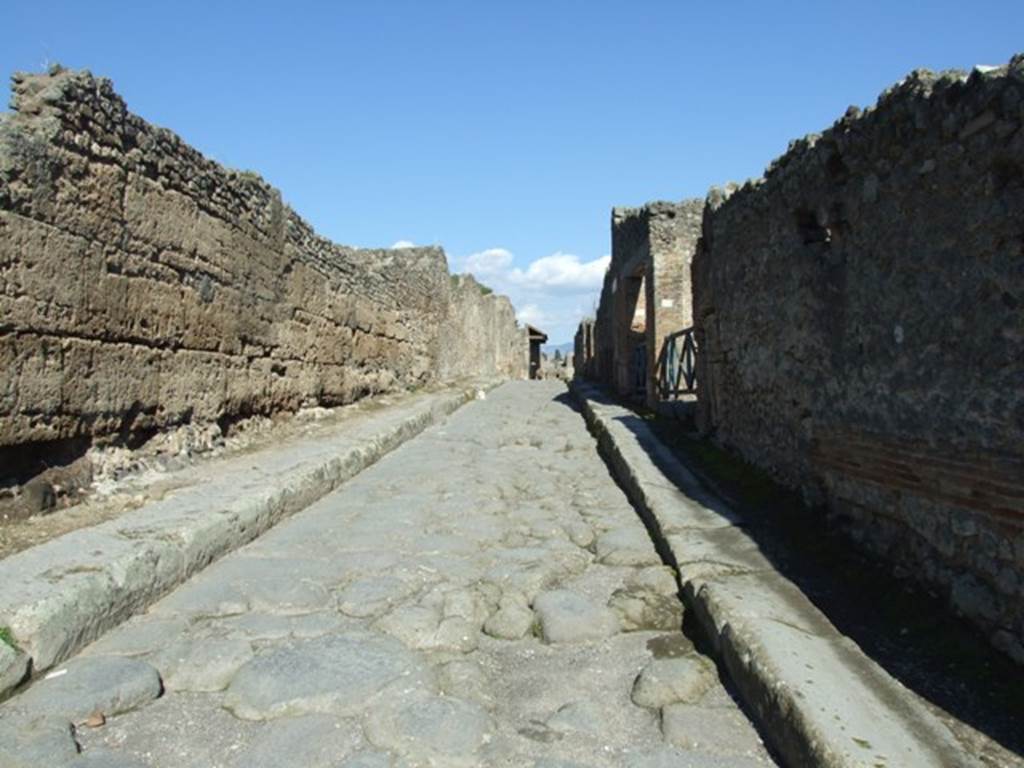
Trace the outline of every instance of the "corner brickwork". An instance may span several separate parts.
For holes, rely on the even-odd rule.
[[[1024,57],[1017,56],[1008,67],[979,69],[970,74],[916,72],[881,96],[877,106],[862,113],[852,109],[829,130],[796,142],[758,181],[710,193],[705,210],[702,243],[693,264],[693,288],[699,347],[699,422],[717,441],[796,488],[844,523],[854,537],[905,572],[947,595],[954,606],[989,632],[995,644],[1024,662],[1024,127]]]

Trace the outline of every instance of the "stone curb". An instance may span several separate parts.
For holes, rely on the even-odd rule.
[[[727,672],[767,741],[787,765],[856,768],[867,766],[980,766],[915,694],[908,690],[840,633],[794,584],[781,575],[737,523],[739,518],[718,498],[707,491],[637,415],[611,401],[600,388],[576,381],[570,387],[613,472],[647,523],[659,548],[679,573],[684,603],[708,640],[719,663]]]
[[[362,415],[341,424],[334,435],[303,438],[259,451],[234,456],[204,466],[196,483],[110,521],[71,532],[0,561],[0,626],[8,626],[21,652],[0,671],[0,700],[32,673],[45,671],[153,602],[220,557],[254,539],[282,519],[306,507],[428,427],[439,422],[474,397],[475,387],[414,396],[413,401]]]

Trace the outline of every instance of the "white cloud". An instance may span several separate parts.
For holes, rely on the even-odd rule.
[[[471,254],[464,258],[454,258],[453,263],[462,271],[469,272],[498,293],[508,295],[517,311],[519,323],[528,323],[546,332],[553,343],[571,342],[579,320],[590,312],[600,290],[611,256],[606,256],[586,262],[574,255],[559,252],[536,259],[524,268],[514,266],[515,256],[505,248],[494,247]]]
[[[545,326],[548,316],[537,304],[527,304],[518,309],[516,316],[517,320],[521,323],[533,325],[537,327]]]
[[[407,240],[399,240],[392,245],[390,249],[398,249],[411,248],[415,247],[415,243]]]
[[[488,275],[501,273],[512,263],[513,257],[512,253],[502,248],[492,248],[469,255],[465,260],[465,270],[477,276]]]
[[[601,287],[604,275],[610,262],[610,256],[605,256],[589,262],[583,262],[575,255],[558,252],[550,256],[543,257],[532,262],[526,270],[514,269],[507,275],[511,282],[526,286],[543,289],[548,288],[590,291]]]

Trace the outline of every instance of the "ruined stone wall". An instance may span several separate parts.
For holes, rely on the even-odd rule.
[[[347,248],[324,239],[283,203],[279,193],[253,174],[231,171],[206,158],[175,135],[131,115],[108,81],[83,73],[56,71],[47,75],[15,75],[11,109],[0,121],[0,465],[13,474],[37,452],[22,450],[29,444],[50,453],[104,434],[136,435],[188,421],[209,421],[294,409],[305,403],[339,405],[368,394],[425,383],[436,376],[442,326],[449,314],[449,279],[444,252],[438,248],[375,250]]]
[[[594,330],[595,322],[593,318],[583,318],[580,323],[574,337],[574,349],[573,358],[574,376],[583,378],[596,379],[596,372],[594,342]]]
[[[1024,57],[1004,68],[965,74],[916,72],[883,95],[875,107],[862,113],[853,109],[821,135],[798,141],[758,181],[709,195],[693,277],[700,358],[698,376],[700,420],[715,439],[823,505],[861,541],[902,569],[945,593],[956,607],[988,630],[997,644],[1024,661],[1024,127]]]
[[[527,378],[529,345],[526,329],[517,325],[514,308],[507,297],[491,293],[470,275],[458,275],[451,278],[451,295],[446,316],[440,330],[441,350],[438,365],[439,375],[444,379],[455,379],[481,376],[522,379]]]
[[[692,325],[690,265],[700,232],[704,201],[691,199],[680,202],[653,202],[639,208],[615,208],[612,212],[611,235],[612,253],[592,331],[591,355],[585,355],[577,365],[586,375],[612,387],[621,394],[631,394],[634,388],[633,351],[640,342],[646,344],[648,402],[657,398],[656,381],[659,357],[666,335]]]
[[[700,235],[704,203],[702,199],[690,199],[678,204],[652,204],[643,209],[647,218],[648,265],[645,278],[646,304],[648,394],[647,403],[654,406],[659,398],[657,388],[659,363],[666,339],[670,334],[692,326],[692,307],[691,264]]]
[[[612,386],[614,378],[614,334],[613,307],[614,295],[618,288],[618,276],[610,264],[605,274],[601,292],[591,329],[593,357],[586,366],[589,378],[605,386]]]

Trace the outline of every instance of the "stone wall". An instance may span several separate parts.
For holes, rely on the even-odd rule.
[[[281,201],[280,193],[254,174],[229,170],[206,158],[168,130],[152,126],[130,113],[107,79],[57,69],[46,75],[15,75],[11,112],[0,117],[0,464],[9,476],[31,472],[35,463],[78,448],[99,435],[139,436],[183,422],[221,420],[294,409],[304,404],[339,405],[369,394],[418,385],[436,378],[443,338],[441,328],[452,314],[452,296],[445,255],[439,247],[375,250],[347,248],[325,240]],[[508,323],[509,308],[492,299],[493,319],[483,310],[479,317]]]
[[[611,262],[605,278],[596,317],[592,325],[580,330],[581,341],[576,367],[582,374],[613,387],[620,395],[634,394],[636,380],[636,360],[633,355],[639,345],[645,345],[646,369],[646,402],[653,406],[658,399],[657,374],[660,356],[666,336],[693,324],[690,279],[690,264],[700,234],[703,200],[690,199],[678,203],[654,202],[639,208],[615,208],[612,212],[611,238],[612,244]]]
[[[513,306],[507,297],[494,294],[475,280],[472,275],[459,275],[451,277],[451,298],[446,316],[440,330],[442,345],[438,366],[439,375],[446,380],[478,376],[484,374],[507,378],[524,379],[528,373],[529,342],[526,329],[518,327]]]
[[[581,320],[574,337],[574,349],[573,358],[574,376],[591,379],[597,379],[594,340],[594,332],[595,322],[593,318],[586,317]]]
[[[692,266],[699,354],[699,421],[717,440],[821,504],[870,549],[947,595],[955,607],[990,632],[995,643],[1024,661],[1024,127],[1024,56],[1005,68],[936,74],[916,72],[882,95],[876,106],[862,113],[852,108],[829,130],[793,143],[760,180],[709,194],[704,218],[702,243]]]

